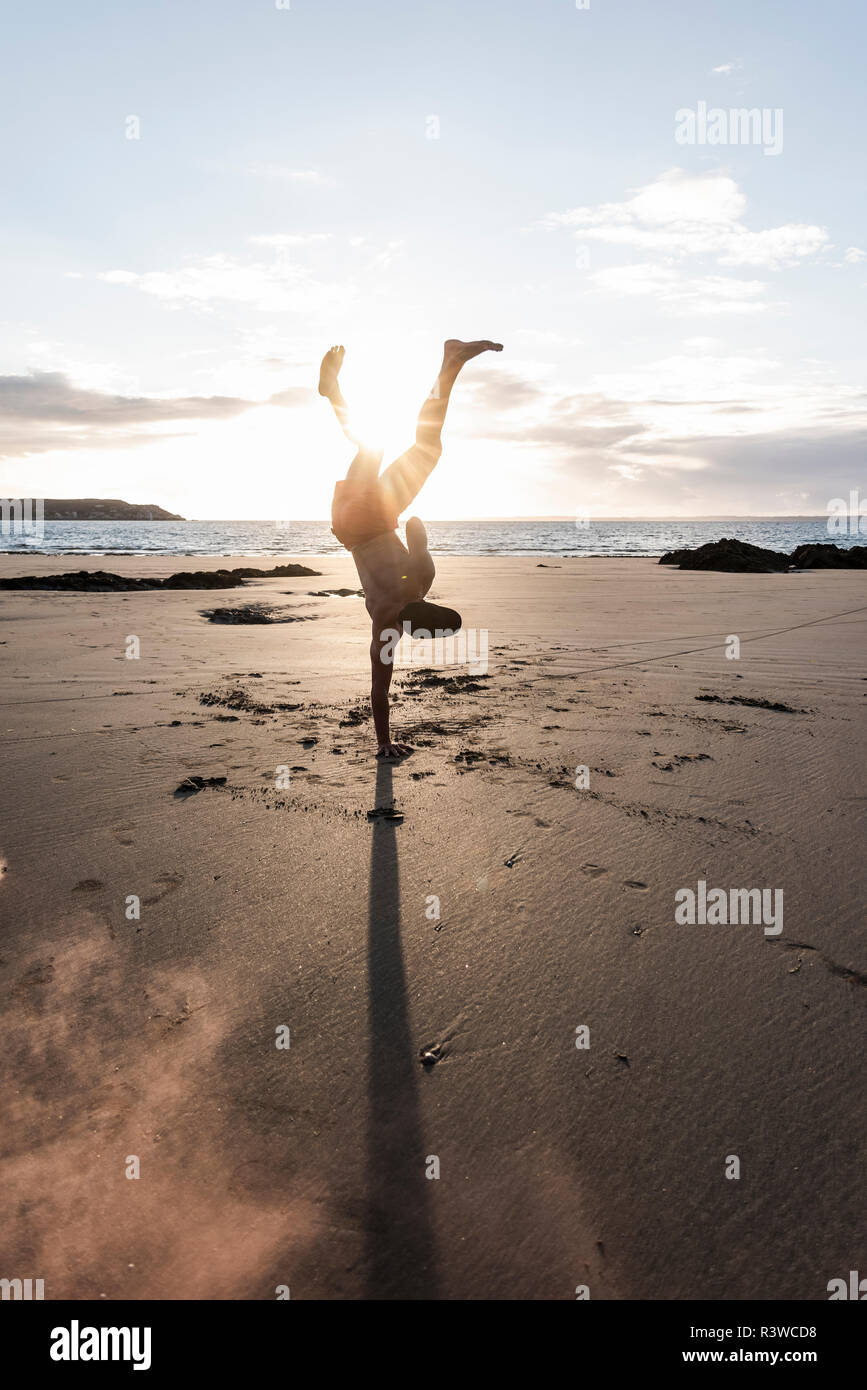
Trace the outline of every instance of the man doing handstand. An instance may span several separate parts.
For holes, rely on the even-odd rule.
[[[400,759],[411,751],[409,745],[391,741],[388,696],[392,676],[395,635],[409,625],[410,631],[445,636],[461,628],[460,614],[424,600],[436,573],[421,519],[412,515],[406,523],[406,547],[395,534],[399,516],[417,495],[442,454],[441,433],[453,385],[465,363],[486,351],[502,351],[502,345],[486,340],[471,342],[446,340],[440,373],[419,414],[415,444],[380,474],[382,452],[366,447],[354,432],[338,380],[345,353],[344,346],[333,346],[322,359],[318,392],[330,400],[345,435],[359,448],[345,479],[336,484],[332,506],[332,531],[353,556],[373,626],[370,653],[372,672],[371,703],[379,757]]]

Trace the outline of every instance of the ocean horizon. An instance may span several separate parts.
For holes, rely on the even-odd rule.
[[[592,519],[581,525],[567,519],[476,519],[461,521],[425,521],[432,552],[443,555],[653,558],[675,548],[692,548],[726,536],[786,553],[803,543],[834,541],[843,546],[860,543],[863,536],[829,533],[827,515],[818,517],[666,519]],[[343,550],[326,521],[210,521],[171,522],[115,521],[45,521],[41,534],[4,533],[0,538],[0,553],[86,555],[131,554],[257,556],[337,554]]]

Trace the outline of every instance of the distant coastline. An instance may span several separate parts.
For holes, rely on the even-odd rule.
[[[135,504],[116,499],[76,498],[48,499],[44,499],[44,521],[185,521],[184,517],[170,512],[154,504]]]
[[[211,525],[287,525],[271,518],[258,518],[198,517],[193,520],[171,512],[155,504],[130,503],[120,499],[76,498],[44,499],[44,521],[167,521]],[[638,524],[643,522],[674,525],[696,523],[827,522],[827,514],[777,514],[714,514],[677,517],[665,514],[636,516],[608,515],[589,516],[585,519],[591,525],[618,523]],[[445,526],[470,525],[481,523],[513,524],[524,523],[556,523],[575,526],[575,515],[553,515],[495,515],[466,518],[429,518],[430,524]],[[295,524],[330,527],[330,523],[323,518],[295,518]]]

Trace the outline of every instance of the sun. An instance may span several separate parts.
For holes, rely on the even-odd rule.
[[[364,446],[384,451],[386,463],[410,447],[414,440],[417,416],[434,378],[435,369],[430,371],[431,380],[426,382],[424,369],[413,363],[382,362],[369,355],[355,360],[348,359],[341,377],[341,388],[349,405],[351,426]]]

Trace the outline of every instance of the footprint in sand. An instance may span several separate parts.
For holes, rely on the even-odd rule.
[[[13,997],[28,1000],[33,990],[52,982],[54,975],[53,957],[49,957],[47,961],[35,963],[29,967],[13,986],[10,992]]]
[[[648,891],[648,885],[642,881],[636,880],[625,880],[623,886],[640,891]]]
[[[184,875],[167,873],[158,876],[155,881],[158,886],[157,891],[141,899],[143,905],[150,906],[157,904],[169,894],[177,889],[184,881]]]
[[[592,863],[582,865],[582,872],[587,876],[593,878],[606,874],[608,872],[607,868]]]

